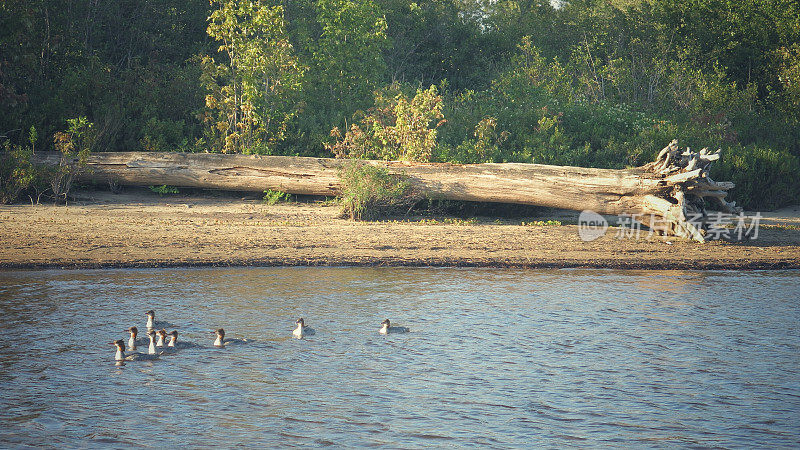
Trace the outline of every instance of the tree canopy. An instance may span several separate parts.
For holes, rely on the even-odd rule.
[[[70,118],[85,117],[91,124],[93,151],[202,151],[327,156],[383,156],[457,162],[512,161],[611,167],[643,164],[675,137],[691,147],[724,147],[718,176],[738,182],[734,196],[751,208],[770,208],[800,197],[800,5],[794,0],[447,0],[92,0],[6,0],[0,4],[0,137],[13,144],[53,150],[55,133],[67,129]]]

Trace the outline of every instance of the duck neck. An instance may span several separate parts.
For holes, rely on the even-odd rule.
[[[158,334],[156,345],[158,347],[163,347],[165,343],[164,344],[164,340],[163,336],[159,335]]]
[[[149,354],[156,354],[156,350],[155,341],[153,337],[151,337],[148,351]]]
[[[216,340],[215,340],[213,345],[216,346],[223,346],[223,341],[221,336],[217,335]]]
[[[137,346],[136,345],[136,341],[135,336],[131,335],[128,342],[128,346],[131,351],[135,350]]]
[[[115,359],[117,361],[123,361],[125,358],[124,352],[122,349],[118,348],[117,349]]]
[[[388,334],[389,325],[387,324],[383,324],[381,330],[380,328],[380,333],[386,334],[387,332]]]
[[[153,317],[149,316],[148,315],[146,327],[149,328],[153,328],[154,326],[154,322]]]
[[[169,342],[168,345],[170,347],[175,347],[176,339],[177,338],[172,337]]]

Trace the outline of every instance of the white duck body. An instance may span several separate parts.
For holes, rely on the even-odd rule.
[[[114,343],[113,343],[116,347],[115,361],[124,361],[126,357],[123,348],[122,348]]]
[[[166,331],[164,329],[160,330],[156,333],[156,347],[164,347],[165,345],[165,339],[167,335]]]
[[[387,318],[382,322],[382,326],[378,333],[382,334],[386,334],[405,333],[410,332],[409,328],[405,327],[390,326],[390,322]]]
[[[156,341],[156,333],[151,330],[148,334],[150,341],[148,350],[148,354],[153,355],[157,353],[155,341]]]
[[[128,340],[127,349],[129,351],[133,351],[137,350],[137,345],[144,345],[149,341],[146,339],[138,337],[138,330],[135,326],[123,331],[131,333]]]
[[[213,344],[216,347],[224,347],[224,334],[225,334],[223,329],[219,329],[215,331],[216,335],[216,338]]]
[[[217,347],[224,347],[230,345],[234,345],[247,343],[247,339],[225,339],[225,330],[221,328],[213,332],[217,335],[213,345]]]
[[[298,338],[301,338],[307,335],[314,335],[315,331],[313,328],[309,327],[304,324],[304,320],[301,318],[296,321],[297,327],[293,331],[293,335]]]
[[[182,349],[189,348],[198,347],[198,345],[190,342],[177,342],[177,335],[178,335],[177,331],[174,331],[169,334],[170,338],[169,342],[165,348],[165,350],[174,349]]]
[[[158,359],[159,355],[157,354],[132,353],[128,355],[125,355],[124,350],[124,341],[119,340],[111,343],[116,346],[115,361],[119,362],[126,361],[143,361],[154,360]]]

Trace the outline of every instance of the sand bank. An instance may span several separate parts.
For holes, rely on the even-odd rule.
[[[338,208],[330,203],[313,202],[266,205],[257,199],[223,196],[184,195],[161,197],[144,189],[116,195],[106,192],[84,192],[68,206],[36,205],[0,206],[0,267],[7,269],[36,268],[322,265],[542,267],[586,267],[640,269],[741,269],[800,268],[800,221],[797,207],[765,215],[757,240],[742,242],[710,242],[703,244],[675,238],[649,237],[645,230],[638,239],[632,237],[618,238],[619,230],[612,226],[602,238],[586,243],[578,235],[577,212],[548,211],[545,216],[498,220],[487,218],[467,220],[445,217],[411,218],[382,222],[353,222],[338,217]],[[550,226],[522,224],[554,218],[573,225]]]

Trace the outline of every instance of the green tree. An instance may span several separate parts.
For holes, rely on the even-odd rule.
[[[343,137],[338,128],[334,128],[330,134],[338,141],[325,147],[339,157],[415,161],[430,161],[437,137],[437,128],[444,123],[442,112],[442,97],[438,94],[436,86],[431,86],[426,90],[418,89],[415,96],[411,99],[400,91],[399,85],[392,85],[387,90],[376,92],[375,105],[361,121],[363,126],[353,124]]]
[[[5,204],[9,204],[15,202],[20,196],[25,191],[35,183],[37,179],[37,172],[31,160],[37,139],[37,134],[35,127],[31,127],[28,136],[28,143],[31,145],[13,145],[10,141],[6,140],[2,143],[0,150],[0,203]]]
[[[59,166],[54,169],[50,175],[50,181],[52,192],[57,202],[62,200],[66,202],[74,180],[85,171],[88,159],[96,142],[96,133],[93,123],[89,122],[84,116],[67,120],[68,127],[66,132],[55,132],[54,137],[54,143],[56,148],[61,154]]]
[[[782,46],[798,42],[800,35],[800,4],[793,0],[665,0],[654,3],[659,15],[659,21],[677,32],[676,44],[686,51],[692,63],[699,68],[710,69],[717,65],[725,69],[730,79],[743,86],[755,81],[763,93],[772,77],[773,68],[769,61],[771,52]]]
[[[386,22],[378,6],[371,0],[317,0],[316,5],[317,21],[321,30],[321,34],[314,47],[313,55],[315,72],[314,79],[320,88],[314,93],[324,98],[329,105],[339,106],[346,105],[362,105],[369,100],[370,94],[382,80],[386,67],[382,57],[382,49],[386,43]]]
[[[349,118],[358,110],[366,109],[370,104],[373,91],[383,82],[386,68],[381,52],[386,43],[386,23],[378,6],[371,0],[315,0],[305,7],[294,6],[298,17],[294,25],[294,33],[303,47],[304,62],[310,67],[304,79],[304,109],[299,119],[292,150],[286,150],[293,153],[323,154],[323,143],[328,137],[330,129],[335,126],[344,126]]]
[[[419,82],[423,85],[439,84],[445,79],[455,90],[472,89],[485,86],[490,82],[495,66],[503,56],[502,49],[498,48],[494,33],[484,33],[476,20],[468,20],[460,1],[454,0],[436,0],[420,1],[398,0],[376,0],[386,14],[388,43],[384,52],[391,80],[409,83]]]
[[[199,85],[197,64],[188,60],[206,46],[205,20],[208,16],[208,0],[150,0],[143,2],[104,0],[77,2],[70,0],[7,0],[0,3],[0,135],[7,135],[18,143],[25,141],[22,131],[33,123],[43,136],[50,136],[62,127],[67,118],[84,115],[95,124],[98,137],[97,149],[136,150],[145,134],[149,132],[151,139],[164,141],[162,150],[175,148],[177,141],[193,140],[200,128],[193,114],[204,97]],[[147,122],[154,118],[171,132],[169,137],[154,135],[158,130],[147,130]],[[52,142],[45,142],[45,149],[52,150]]]
[[[304,69],[299,62],[287,37],[282,6],[273,6],[257,1],[228,0],[214,3],[218,6],[209,17],[208,34],[220,44],[218,58],[204,57],[203,62],[203,83],[210,93],[206,96],[207,113],[204,118],[207,126],[210,149],[226,152],[267,153],[285,138],[288,124],[297,113]]]
[[[778,68],[777,73],[777,78],[781,85],[783,91],[782,96],[782,105],[787,116],[793,115],[793,121],[800,121],[800,43],[796,43],[788,47],[782,47],[775,52],[776,64]]]

